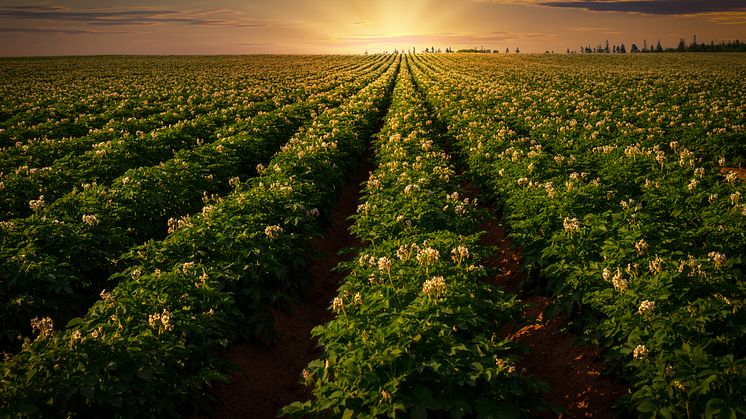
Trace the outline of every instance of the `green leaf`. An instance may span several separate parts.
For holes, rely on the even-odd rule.
[[[645,401],[637,405],[637,409],[639,412],[646,413],[651,413],[657,411],[658,407],[657,405],[650,401]]]

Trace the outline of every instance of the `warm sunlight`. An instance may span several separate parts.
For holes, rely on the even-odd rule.
[[[166,418],[223,419],[317,418],[746,418],[746,77],[746,0],[0,0],[0,418]]]
[[[0,46],[0,55],[121,54],[235,54],[258,53],[345,53],[382,52],[387,50],[434,47],[503,49],[520,47],[523,52],[533,52],[577,50],[581,46],[595,46],[608,40],[612,44],[653,44],[660,40],[664,47],[675,47],[680,39],[718,42],[746,38],[746,4],[734,1],[662,0],[592,2],[588,1],[448,0],[379,1],[347,0],[288,0],[260,1],[216,0],[208,5],[197,0],[152,2],[146,6],[124,0],[105,2],[63,0],[41,5],[23,0],[6,0],[0,8],[0,31],[5,41]]]

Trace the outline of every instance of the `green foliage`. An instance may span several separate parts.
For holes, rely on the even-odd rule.
[[[176,416],[200,412],[209,400],[209,384],[226,380],[224,363],[215,351],[238,339],[267,340],[273,336],[271,307],[286,304],[304,284],[307,240],[319,232],[313,209],[328,207],[335,190],[345,179],[347,162],[355,161],[364,153],[366,136],[371,134],[386,102],[397,68],[392,59],[382,59],[379,76],[337,108],[331,108],[318,115],[310,128],[298,132],[271,161],[259,177],[235,184],[233,192],[210,202],[200,213],[180,220],[164,240],[147,242],[124,255],[129,267],[111,277],[117,284],[111,292],[101,292],[101,300],[92,306],[84,317],[71,320],[65,328],[57,332],[45,318],[36,323],[37,337],[3,363],[0,378],[0,413],[5,416],[36,417],[94,416],[104,411],[113,416],[133,417]]]
[[[499,69],[492,63],[472,58],[474,66],[458,71],[438,58],[419,61],[416,74],[436,110],[443,116],[466,159],[471,178],[500,203],[511,237],[522,250],[523,268],[545,282],[567,314],[572,314],[583,327],[588,339],[602,346],[613,371],[631,382],[632,392],[618,403],[624,414],[646,417],[728,417],[746,414],[744,356],[744,284],[746,237],[746,209],[741,198],[746,190],[732,174],[721,174],[718,167],[724,161],[740,162],[738,155],[729,154],[716,162],[729,147],[720,148],[719,133],[742,132],[742,127],[733,125],[740,111],[732,109],[704,122],[704,107],[731,100],[741,101],[723,88],[732,84],[724,79],[728,70],[709,70],[719,81],[700,84],[679,67],[673,71],[686,80],[683,84],[659,83],[650,86],[658,101],[654,111],[635,92],[628,79],[635,71],[612,73],[602,85],[588,78],[582,67],[539,78],[535,76],[543,67],[532,68],[530,59],[521,74]],[[479,74],[492,74],[494,82],[477,80]],[[694,122],[681,122],[683,115],[698,119]],[[597,87],[579,88],[593,82]],[[549,79],[567,80],[567,85]],[[722,96],[711,95],[710,87]]]
[[[509,321],[517,321],[521,308],[514,299],[485,283],[486,271],[476,263],[489,255],[490,249],[480,248],[479,213],[473,201],[459,196],[460,186],[449,155],[440,150],[442,141],[420,95],[415,90],[407,64],[402,66],[393,95],[393,102],[381,131],[374,142],[377,167],[365,184],[365,195],[351,230],[357,237],[370,243],[353,262],[342,267],[350,271],[331,307],[338,315],[336,319],[312,331],[324,348],[322,357],[310,363],[304,372],[303,382],[313,390],[313,401],[291,403],[282,412],[292,416],[347,417],[420,417],[445,416],[514,417],[527,415],[529,408],[542,408],[539,384],[515,371],[516,347],[496,334]]]

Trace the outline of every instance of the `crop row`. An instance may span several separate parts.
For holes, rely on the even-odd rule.
[[[137,102],[136,106],[121,105],[116,108],[125,113],[127,118],[111,118],[106,112],[93,116],[106,119],[106,123],[101,126],[92,127],[82,137],[65,137],[61,138],[46,136],[0,149],[0,172],[8,173],[20,167],[39,168],[50,165],[57,159],[69,154],[78,155],[90,150],[93,145],[109,141],[138,132],[147,133],[163,126],[194,118],[199,115],[203,115],[217,108],[230,108],[238,104],[255,107],[257,103],[276,98],[275,104],[280,107],[283,97],[292,96],[291,92],[306,90],[309,83],[308,69],[290,74],[270,72],[276,78],[258,79],[254,84],[243,86],[240,94],[232,89],[217,95],[215,91],[205,90],[185,96],[171,93],[168,97],[128,99]],[[338,74],[349,70],[361,63],[349,63],[329,68],[328,74]],[[136,107],[145,107],[148,111],[141,111]],[[268,107],[272,103],[266,102],[263,107]]]
[[[517,126],[501,112],[502,93],[511,90],[510,81],[480,82],[473,76],[452,71],[444,60],[419,60],[416,80],[427,90],[427,97],[448,125],[466,161],[473,180],[501,204],[513,241],[522,249],[524,268],[546,281],[559,306],[583,325],[587,336],[606,349],[606,357],[613,371],[632,383],[632,392],[619,405],[642,416],[691,417],[702,415],[728,417],[746,414],[743,398],[746,374],[743,306],[746,239],[746,207],[741,198],[746,191],[733,173],[722,175],[710,158],[702,158],[676,141],[650,136],[643,138],[604,138],[602,125],[597,125],[586,136],[563,129],[576,115],[572,108],[554,107],[551,118],[541,106],[524,110],[542,124]],[[539,95],[550,86],[532,85]],[[597,110],[613,115],[613,108]]]
[[[66,330],[54,331],[48,318],[35,322],[39,335],[18,354],[5,361],[0,386],[0,413],[11,416],[66,417],[70,415],[87,416],[105,410],[109,415],[145,417],[183,412],[202,402],[206,384],[226,378],[220,371],[225,367],[214,351],[237,338],[266,338],[273,326],[269,306],[286,300],[301,288],[307,238],[318,231],[314,215],[328,207],[345,175],[365,152],[366,143],[384,109],[399,65],[387,57],[388,67],[384,74],[338,108],[327,109],[314,120],[311,126],[295,135],[258,178],[236,184],[234,192],[204,207],[201,213],[184,220],[164,241],[150,242],[131,253],[139,262],[122,273],[120,283],[110,292],[104,292],[85,317],[71,321]]]
[[[193,149],[180,151],[171,159],[160,165],[131,169],[108,186],[90,185],[66,195],[28,218],[4,223],[0,264],[4,286],[0,292],[0,321],[3,325],[3,333],[13,342],[18,334],[28,330],[30,319],[35,316],[49,316],[60,324],[81,313],[107,284],[103,281],[122,264],[117,259],[121,253],[146,240],[163,238],[169,228],[175,228],[184,220],[167,220],[198,211],[205,196],[227,192],[230,183],[254,175],[257,165],[263,165],[290,138],[297,128],[309,122],[312,114],[337,105],[380,75],[386,67],[381,60],[360,68],[342,77],[338,75],[318,82],[318,92],[308,98],[250,119],[239,132]]]
[[[746,86],[739,75],[745,71],[741,57],[649,57],[581,57],[518,56],[497,60],[475,58],[443,60],[449,71],[463,73],[475,81],[481,96],[500,109],[501,117],[519,132],[526,130],[551,136],[558,135],[590,141],[600,140],[623,147],[636,143],[656,143],[674,141],[712,163],[723,158],[728,165],[746,165],[746,143],[742,140],[746,134]]]
[[[30,168],[25,165],[6,175],[0,181],[0,220],[29,215],[34,207],[56,199],[81,183],[108,182],[120,175],[128,169],[156,164],[172,157],[175,152],[183,149],[187,150],[205,143],[210,143],[223,136],[244,130],[246,125],[251,123],[252,116],[304,98],[312,92],[305,89],[290,89],[286,94],[258,102],[236,103],[229,107],[215,108],[190,120],[182,120],[170,126],[162,127],[148,133],[137,132],[93,145],[91,149],[82,154],[71,154],[54,161],[50,167]],[[333,73],[328,78],[344,75]],[[300,80],[296,85],[302,85],[306,80]]]
[[[343,265],[350,270],[330,308],[337,314],[336,319],[315,329],[313,333],[323,347],[322,357],[311,362],[303,373],[303,382],[313,389],[313,401],[297,402],[283,409],[287,415],[330,417],[426,417],[437,415],[460,417],[465,415],[518,417],[526,414],[529,406],[539,407],[538,385],[514,370],[515,352],[510,342],[497,336],[496,332],[520,315],[520,304],[485,282],[486,270],[478,264],[491,250],[480,245],[479,215],[474,201],[459,195],[460,184],[449,155],[441,150],[442,140],[421,97],[415,90],[407,64],[402,66],[384,126],[374,142],[376,168],[367,181],[352,231],[361,240],[368,243],[354,262]]]
[[[22,166],[27,166],[31,169],[49,166],[56,160],[69,154],[78,155],[90,150],[92,145],[112,140],[138,131],[146,133],[166,125],[172,125],[182,120],[194,118],[199,115],[203,115],[213,109],[213,105],[200,104],[186,109],[180,109],[176,106],[166,106],[167,110],[161,109],[138,116],[136,112],[130,118],[118,120],[111,119],[99,128],[92,128],[81,137],[45,138],[31,140],[24,144],[11,145],[0,150],[0,170],[3,174],[12,172]],[[179,109],[178,113],[173,109]]]
[[[192,58],[123,58],[111,57],[104,59],[7,59],[0,61],[0,98],[0,146],[5,147],[21,144],[30,144],[36,139],[52,140],[86,135],[92,130],[102,129],[112,122],[121,122],[179,108],[220,107],[252,98],[252,94],[263,95],[279,93],[278,86],[290,84],[307,73],[308,65],[333,72],[341,65],[350,65],[357,61],[338,57],[333,60],[320,60],[273,57],[227,58],[207,60]]]

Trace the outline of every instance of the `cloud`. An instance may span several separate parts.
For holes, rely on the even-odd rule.
[[[658,15],[690,15],[708,13],[739,12],[746,12],[746,2],[742,0],[591,0],[587,1],[539,1],[534,3],[543,6],[562,8],[578,8],[591,11],[608,12],[622,12]]]
[[[737,25],[742,25],[746,24],[746,12],[734,12],[730,13],[706,13],[701,15],[704,19],[710,22],[718,24]]]
[[[139,8],[141,9],[83,9],[79,10],[56,6],[20,6],[0,8],[0,19],[7,19],[16,21],[66,21],[98,26],[129,26],[167,24],[179,24],[201,26],[228,26],[240,28],[253,28],[270,26],[268,22],[263,22],[246,18],[232,11],[223,9],[209,10],[193,10],[189,11]]]
[[[89,35],[98,34],[121,33],[125,33],[120,31],[102,31],[78,29],[56,28],[35,28],[13,27],[0,27],[0,33],[15,33],[38,34],[53,34],[57,35],[61,34],[68,35]]]

